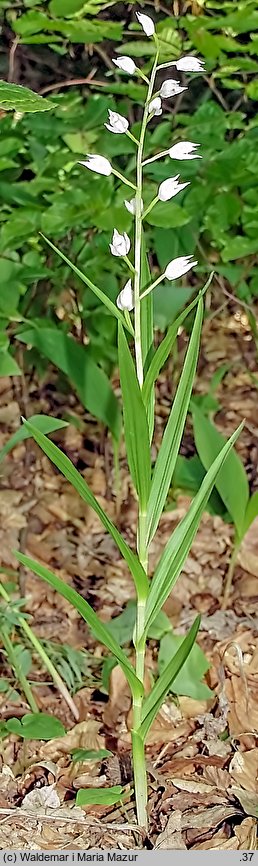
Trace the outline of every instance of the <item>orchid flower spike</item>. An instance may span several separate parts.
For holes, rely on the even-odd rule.
[[[129,124],[127,119],[118,113],[108,109],[109,123],[104,124],[107,129],[111,132],[117,134],[123,134],[128,130]]]
[[[131,279],[129,279],[119,294],[116,301],[117,307],[122,311],[126,310],[131,311],[134,307],[134,293],[132,289],[132,283]]]
[[[192,262],[191,259],[193,259],[193,255],[188,256],[183,256],[176,258],[169,263],[166,268],[164,275],[168,280],[175,280],[187,273],[190,269],[198,264],[197,260]]]
[[[135,197],[130,200],[131,201],[125,200],[124,199],[124,204],[129,213],[133,214],[133,216],[136,212],[136,201]],[[141,198],[141,213],[143,210],[143,201]]]
[[[195,150],[201,145],[191,142],[187,141],[183,141],[174,145],[170,148],[168,152],[169,156],[173,159],[182,160],[186,159],[188,160],[192,160],[196,158],[202,158],[200,154],[196,153]]]
[[[141,12],[136,12],[136,16],[146,35],[150,37],[154,35],[155,31],[154,23],[151,17],[145,14],[139,13]]]
[[[134,62],[131,58],[124,55],[117,57],[116,59],[112,57],[112,61],[117,67],[130,75],[134,74],[137,68]]]
[[[178,71],[189,72],[204,72],[204,61],[199,59],[194,56],[189,55],[179,59],[179,60],[175,62],[176,67]]]
[[[158,196],[159,200],[164,202],[169,200],[176,195],[191,182],[178,183],[179,174],[175,176],[170,178],[169,178],[161,183],[158,190]]]
[[[159,96],[153,99],[149,104],[148,112],[158,116],[162,114],[162,111],[161,100]]]
[[[130,249],[130,240],[127,234],[125,233],[120,234],[115,228],[113,232],[112,243],[109,245],[112,255],[122,257],[127,256]]]
[[[168,79],[161,84],[160,94],[161,98],[165,99],[167,98],[177,96],[188,88],[184,86],[181,86],[179,81],[172,79]]]
[[[95,154],[87,154],[88,159],[79,161],[79,165],[80,164],[89,169],[103,175],[109,176],[112,172],[112,167],[108,159],[102,156]]]

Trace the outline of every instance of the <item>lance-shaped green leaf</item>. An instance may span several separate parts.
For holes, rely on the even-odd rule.
[[[258,515],[258,491],[255,491],[250,498],[248,502],[245,514],[244,521],[243,532],[243,536],[247,532],[252,523]]]
[[[140,563],[138,558],[127,544],[123,537],[104,511],[91,491],[85,480],[76,469],[68,457],[52,442],[32,425],[25,420],[25,426],[43,451],[77,491],[83,500],[95,511],[103,525],[112,537],[126,562],[133,577],[135,583],[136,591],[145,595],[148,587],[148,581],[145,572]]]
[[[197,364],[203,313],[203,302],[200,298],[198,305],[193,330],[178,387],[157,459],[153,475],[147,511],[147,538],[148,544],[152,540],[160,519],[168,493],[177,458],[186,418]]]
[[[203,480],[200,489],[193,500],[187,513],[174,531],[164,550],[157,567],[152,581],[146,606],[145,633],[148,634],[148,629],[166,600],[180,573],[186,559],[200,523],[201,517],[211,493],[216,477],[228,454],[244,426],[243,422],[233,434],[214,461]]]
[[[46,434],[50,433],[68,426],[68,422],[43,415],[33,415],[29,420],[37,429]],[[0,463],[12,448],[16,447],[16,445],[32,436],[23,424],[10,438],[3,447],[0,452]]]
[[[150,490],[151,462],[148,426],[145,408],[143,402],[134,364],[122,326],[118,325],[118,348],[120,379],[122,392],[124,423],[125,438],[128,462],[133,482],[139,498],[140,507],[142,511],[146,510]]]
[[[137,733],[145,740],[148,732],[174,680],[183,666],[188,657],[194,643],[200,624],[200,616],[197,616],[191,628],[181,644],[179,648],[157,681],[154,687],[143,704],[142,719],[141,725]]]
[[[124,671],[133,693],[138,695],[142,695],[142,685],[136,676],[135,672],[126,655],[111,634],[85,599],[75,590],[42,564],[37,562],[30,557],[15,550],[15,555],[20,563],[29,569],[52,586],[61,595],[76,609],[87,623],[96,637],[116,658]]]
[[[153,294],[151,293],[141,301],[140,313],[141,321],[141,342],[144,373],[145,375],[149,366],[153,352]],[[145,237],[142,228],[141,261],[141,268],[140,289],[141,293],[150,282],[151,277],[146,249]],[[149,390],[149,398],[145,405],[149,430],[149,441],[152,441],[154,426],[155,400],[154,388],[152,385]]]
[[[146,374],[142,390],[142,397],[147,411],[150,398],[151,390],[158,377],[159,373],[166,361],[177,336],[178,330],[185,320],[191,311],[197,304],[199,300],[206,292],[211,282],[214,273],[212,273],[205,285],[195,298],[192,301],[180,314],[168,329],[167,333],[156,350],[152,358]]]
[[[73,271],[92,291],[98,298],[117,319],[117,320],[121,322],[126,329],[133,335],[133,326],[130,327],[123,314],[102,290],[98,287],[82,272],[78,269],[74,263],[65,256],[44,234],[40,233],[43,238],[46,242],[57,254]]]
[[[56,103],[52,102],[27,88],[22,86],[1,80],[0,83],[0,107],[6,111],[13,110],[23,113],[43,111],[53,109],[56,105]]]
[[[249,486],[247,476],[241,460],[236,451],[232,449],[219,472],[216,479],[216,487],[225,505],[231,516],[236,528],[238,536],[241,540],[243,534],[246,510],[249,498]],[[197,406],[192,406],[192,412],[195,443],[200,459],[207,471],[219,453],[226,442],[225,438],[202,412]]]
[[[120,784],[109,788],[97,788],[79,789],[77,793],[75,802],[76,806],[83,806],[91,804],[96,805],[113,805],[117,802],[121,801],[123,792],[123,788]]]

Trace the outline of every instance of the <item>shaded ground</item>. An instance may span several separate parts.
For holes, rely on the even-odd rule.
[[[258,711],[257,698],[258,672],[258,561],[257,522],[252,526],[242,548],[236,569],[232,594],[227,611],[220,608],[232,542],[232,526],[206,513],[179,581],[164,608],[178,634],[186,631],[198,610],[203,616],[198,641],[212,665],[205,680],[214,691],[213,700],[200,702],[186,697],[166,701],[153,727],[148,742],[150,838],[147,842],[135,824],[134,804],[130,792],[130,700],[120,668],[113,669],[109,699],[100,689],[100,663],[105,651],[93,641],[85,624],[67,603],[33,575],[19,570],[19,587],[38,637],[88,650],[88,672],[74,698],[78,721],[34,658],[33,691],[40,711],[54,713],[67,727],[66,737],[46,743],[26,742],[26,749],[15,734],[2,741],[0,787],[0,847],[10,847],[10,828],[13,848],[133,848],[142,846],[179,849],[255,849],[258,808]],[[17,569],[12,550],[17,547],[44,563],[81,592],[105,621],[119,614],[134,592],[130,575],[109,537],[103,534],[99,521],[33,443],[19,445],[1,466],[1,567]],[[41,412],[63,417],[68,411],[82,421],[77,430],[73,425],[53,436],[85,477],[106,511],[120,526],[128,541],[133,544],[137,512],[125,462],[122,456],[122,506],[116,514],[111,450],[95,422],[86,416],[74,398],[58,392],[54,373],[39,389],[36,383],[1,381],[0,409],[1,447],[19,425],[20,414]],[[215,418],[218,426],[228,437],[245,416],[246,424],[237,447],[247,471],[252,492],[257,486],[258,407],[257,402],[257,354],[245,314],[233,306],[217,318],[210,318],[204,326],[196,393],[206,393],[214,371],[226,361],[230,367],[216,393],[222,409]],[[73,808],[77,788],[118,784],[128,784],[128,797],[122,807],[97,807]],[[151,571],[170,534],[190,503],[188,497],[180,495],[175,509],[164,514],[150,553]],[[159,379],[156,442],[158,446],[171,401],[171,367]],[[71,748],[109,748],[115,756],[102,762],[71,763]],[[1,719],[23,716],[29,708],[22,698],[12,701],[12,696],[0,695]],[[181,451],[187,455],[194,454],[192,431],[188,422]],[[148,669],[156,671],[157,645],[150,640],[147,655]],[[13,685],[11,670],[2,652],[2,669]],[[228,724],[229,737],[222,738]]]

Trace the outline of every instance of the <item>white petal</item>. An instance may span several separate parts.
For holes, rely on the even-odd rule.
[[[184,160],[185,159],[191,160],[197,158],[201,158],[201,155],[195,152],[195,149],[201,146],[192,142],[186,141],[182,141],[172,146],[168,151],[169,155],[172,159]]]
[[[113,232],[112,242],[110,245],[110,250],[112,255],[117,256],[123,256],[122,257],[127,255],[130,249],[130,240],[127,234],[125,233],[120,234],[115,228]]]
[[[128,120],[123,116],[116,112],[114,112],[109,109],[108,111],[109,117],[109,123],[104,124],[108,130],[114,133],[118,134],[122,134],[126,132],[129,126]]]
[[[177,70],[181,71],[190,72],[204,72],[204,61],[199,59],[194,56],[189,55],[179,59],[175,64],[177,68]]]
[[[124,201],[125,206],[128,211],[129,212],[134,215],[136,212],[136,201],[135,197],[130,200],[131,201],[125,200]],[[143,201],[141,198],[141,211],[143,211]]]
[[[164,81],[161,87],[160,91],[160,95],[163,99],[179,95],[179,94],[185,90],[187,90],[187,87],[184,87],[179,84],[181,83],[177,81],[172,79],[167,79],[169,80]]]
[[[133,60],[129,57],[122,55],[115,59],[113,57],[112,61],[117,67],[131,75],[135,72],[136,68],[137,68]]]
[[[87,160],[82,160],[78,163],[89,169],[103,175],[109,176],[112,172],[112,167],[108,159],[105,158],[96,154],[87,154]]]
[[[179,183],[178,182],[179,175],[175,176],[176,177],[169,178],[161,183],[158,192],[158,196],[159,200],[164,202],[169,200],[176,195],[191,182]]]
[[[147,36],[151,36],[155,33],[155,29],[153,20],[147,15],[137,12],[136,11],[136,16],[144,31]]]
[[[129,279],[119,294],[116,301],[117,307],[121,310],[127,310],[131,311],[134,307],[134,294],[132,288],[132,283],[131,279]]]
[[[167,267],[165,271],[164,276],[169,280],[173,280],[177,279],[182,276],[199,263],[196,261],[190,261],[193,259],[193,255],[190,256],[182,256],[175,259],[170,262]]]
[[[159,115],[162,114],[161,100],[159,96],[157,97],[155,97],[149,104],[148,112],[150,113],[154,112],[155,115]]]

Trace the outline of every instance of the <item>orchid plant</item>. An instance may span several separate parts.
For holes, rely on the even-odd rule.
[[[153,289],[165,279],[173,282],[189,272],[197,264],[192,252],[168,262],[164,272],[153,279],[150,273],[144,238],[144,218],[159,201],[169,201],[188,185],[181,181],[178,173],[162,181],[152,202],[145,202],[144,179],[148,164],[163,157],[180,161],[200,158],[199,145],[190,141],[181,141],[147,159],[145,155],[145,135],[148,124],[162,113],[164,100],[175,97],[184,90],[179,81],[168,77],[155,92],[156,74],[167,68],[177,72],[202,73],[204,63],[195,57],[186,56],[174,61],[159,64],[160,47],[154,24],[149,16],[138,12],[137,18],[147,37],[153,40],[156,51],[150,77],[146,76],[130,57],[123,55],[113,60],[116,67],[128,75],[139,75],[147,87],[139,140],[130,132],[128,120],[116,111],[110,111],[106,125],[111,134],[130,136],[136,147],[136,175],[134,184],[118,171],[105,156],[90,154],[80,162],[84,168],[107,176],[112,174],[133,190],[133,197],[123,203],[134,219],[134,246],[127,234],[114,229],[110,247],[111,254],[122,258],[128,273],[126,280],[118,295],[116,304],[47,239],[48,243],[98,297],[118,321],[118,351],[124,422],[124,431],[128,462],[138,506],[136,551],[132,550],[92,493],[89,487],[68,458],[33,425],[25,421],[27,430],[83,498],[95,511],[124,558],[134,581],[136,597],[136,619],[133,639],[135,651],[134,660],[130,660],[88,603],[78,593],[45,567],[19,552],[17,559],[44,579],[75,606],[97,637],[113,655],[122,669],[131,688],[133,708],[132,749],[136,809],[139,826],[147,827],[147,781],[145,757],[145,743],[150,728],[174,680],[192,649],[199,627],[199,616],[149,694],[145,691],[145,648],[150,630],[179,576],[195,535],[218,473],[240,431],[241,426],[223,447],[210,467],[188,511],[174,531],[163,551],[151,582],[148,566],[150,544],[156,532],[169,490],[188,410],[197,364],[203,313],[203,298],[208,284],[201,289],[197,296],[170,327],[161,344],[155,350],[153,327]],[[166,361],[179,329],[189,312],[195,308],[196,315],[180,379],[155,465],[152,465],[151,449],[154,429],[154,387],[160,370]]]

